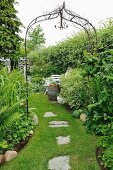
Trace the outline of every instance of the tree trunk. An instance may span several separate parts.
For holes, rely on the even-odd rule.
[[[11,71],[16,68],[17,68],[18,64],[19,63],[15,60],[14,59],[10,59]]]

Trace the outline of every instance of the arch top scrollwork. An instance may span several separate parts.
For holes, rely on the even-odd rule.
[[[65,3],[64,1],[63,5],[50,12],[48,12],[44,14],[37,17],[30,22],[26,30],[25,40],[25,44],[26,44],[27,34],[30,28],[35,24],[39,22],[45,21],[47,20],[51,20],[55,19],[59,17],[60,19],[60,24],[57,28],[56,24],[55,27],[56,28],[64,29],[68,27],[68,24],[67,26],[66,21],[73,23],[73,24],[78,26],[83,29],[84,29],[88,37],[88,39],[89,49],[88,49],[90,52],[93,51],[93,48],[97,48],[97,35],[95,27],[94,27],[90,21],[85,18],[84,18],[70,10],[65,7]]]

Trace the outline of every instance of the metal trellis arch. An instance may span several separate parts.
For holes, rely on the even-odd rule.
[[[95,27],[86,19],[77,14],[76,14],[70,10],[65,7],[65,3],[64,1],[63,5],[54,10],[50,12],[39,16],[32,20],[29,24],[26,30],[25,37],[25,64],[26,72],[25,70],[26,86],[26,107],[27,117],[28,115],[28,86],[27,65],[27,36],[28,32],[33,25],[39,22],[41,22],[47,20],[52,20],[57,18],[60,17],[60,26],[58,28],[63,29],[68,27],[64,21],[67,21],[79,26],[84,29],[87,34],[88,38],[88,45],[89,43],[88,49],[91,53],[95,47],[96,50],[97,46],[97,35]],[[55,28],[57,28],[57,27],[55,24]]]

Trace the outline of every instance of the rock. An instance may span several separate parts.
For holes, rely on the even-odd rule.
[[[81,114],[80,116],[80,120],[83,122],[87,121],[86,120],[86,114]]]
[[[58,145],[67,144],[70,142],[70,136],[58,136],[60,137],[56,137]]]
[[[9,161],[17,156],[18,153],[15,151],[9,151],[11,150],[5,152],[7,153],[4,154],[5,158],[5,161]]]
[[[52,112],[46,112],[44,115],[44,117],[53,117],[58,116],[56,115]]]
[[[66,99],[61,96],[58,96],[57,98],[57,102],[60,104],[65,104],[66,103]]]
[[[58,156],[60,157],[56,157],[50,160],[49,159],[48,169],[51,170],[67,170],[71,169],[70,164],[69,166],[70,158],[69,156]]]
[[[5,156],[1,154],[0,157],[0,165],[3,165],[5,162]]]
[[[49,123],[49,127],[54,127],[52,128],[57,127],[68,127],[69,126],[67,121],[52,121],[50,122]]]
[[[33,121],[36,126],[38,123],[38,119],[37,115],[34,115],[33,117]]]

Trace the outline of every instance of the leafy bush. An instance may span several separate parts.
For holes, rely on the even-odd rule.
[[[100,136],[98,140],[98,146],[101,147],[102,151],[102,156],[101,154],[102,159],[104,162],[105,166],[106,166],[111,170],[111,167],[113,167],[112,155],[109,148],[112,148],[113,144],[113,117],[113,90],[113,61],[113,56],[112,49],[110,49],[99,54],[87,56],[85,57],[87,58],[86,63],[84,61],[84,67],[86,71],[89,78],[89,85],[91,93],[90,101],[88,105],[87,106],[87,118],[86,125],[87,129],[91,131],[97,135]]]
[[[0,142],[0,154],[7,149],[8,149],[8,145],[7,141],[6,141],[2,139]]]
[[[104,161],[106,167],[107,167],[111,170],[113,170],[113,144],[105,150],[103,154],[102,160]]]
[[[77,118],[79,118],[81,113],[82,113],[82,110],[80,109],[78,110],[74,110],[72,114],[72,117]]]
[[[66,74],[66,75],[62,77],[61,82],[61,95],[66,98],[66,100],[71,108],[76,109],[76,110],[80,108],[82,108],[87,104],[88,100],[88,96],[86,96],[87,86],[86,88],[85,80],[86,82],[85,78],[85,74],[86,74],[84,70],[82,69],[74,69],[70,71]]]
[[[33,131],[34,124],[31,118],[29,116],[27,119],[27,117],[25,114],[23,115],[19,118],[14,120],[10,125],[4,125],[1,129],[0,127],[0,132],[1,136],[0,137],[0,141],[3,141],[1,142],[0,143],[0,153],[4,152],[6,150],[15,148],[14,147],[14,146],[23,140],[25,140],[28,136],[29,138],[29,134],[32,129]]]
[[[32,79],[32,90],[35,92],[44,92],[45,90],[45,89],[43,85],[44,85],[44,81],[42,77],[39,76],[41,75],[35,75]]]
[[[88,117],[86,125],[87,125],[88,129],[92,130],[94,132],[99,135],[103,135],[102,129],[104,125],[106,125],[110,124],[113,120],[112,115],[113,117],[113,108],[112,106],[113,102],[112,98],[113,92],[112,85],[113,87],[113,64],[111,63],[111,59],[113,56],[109,54],[106,59],[106,57],[101,58],[101,56],[98,61],[95,65],[95,73],[93,73],[90,77],[90,81],[91,95],[91,99],[89,105],[87,106],[88,110],[87,113],[87,117]]]

